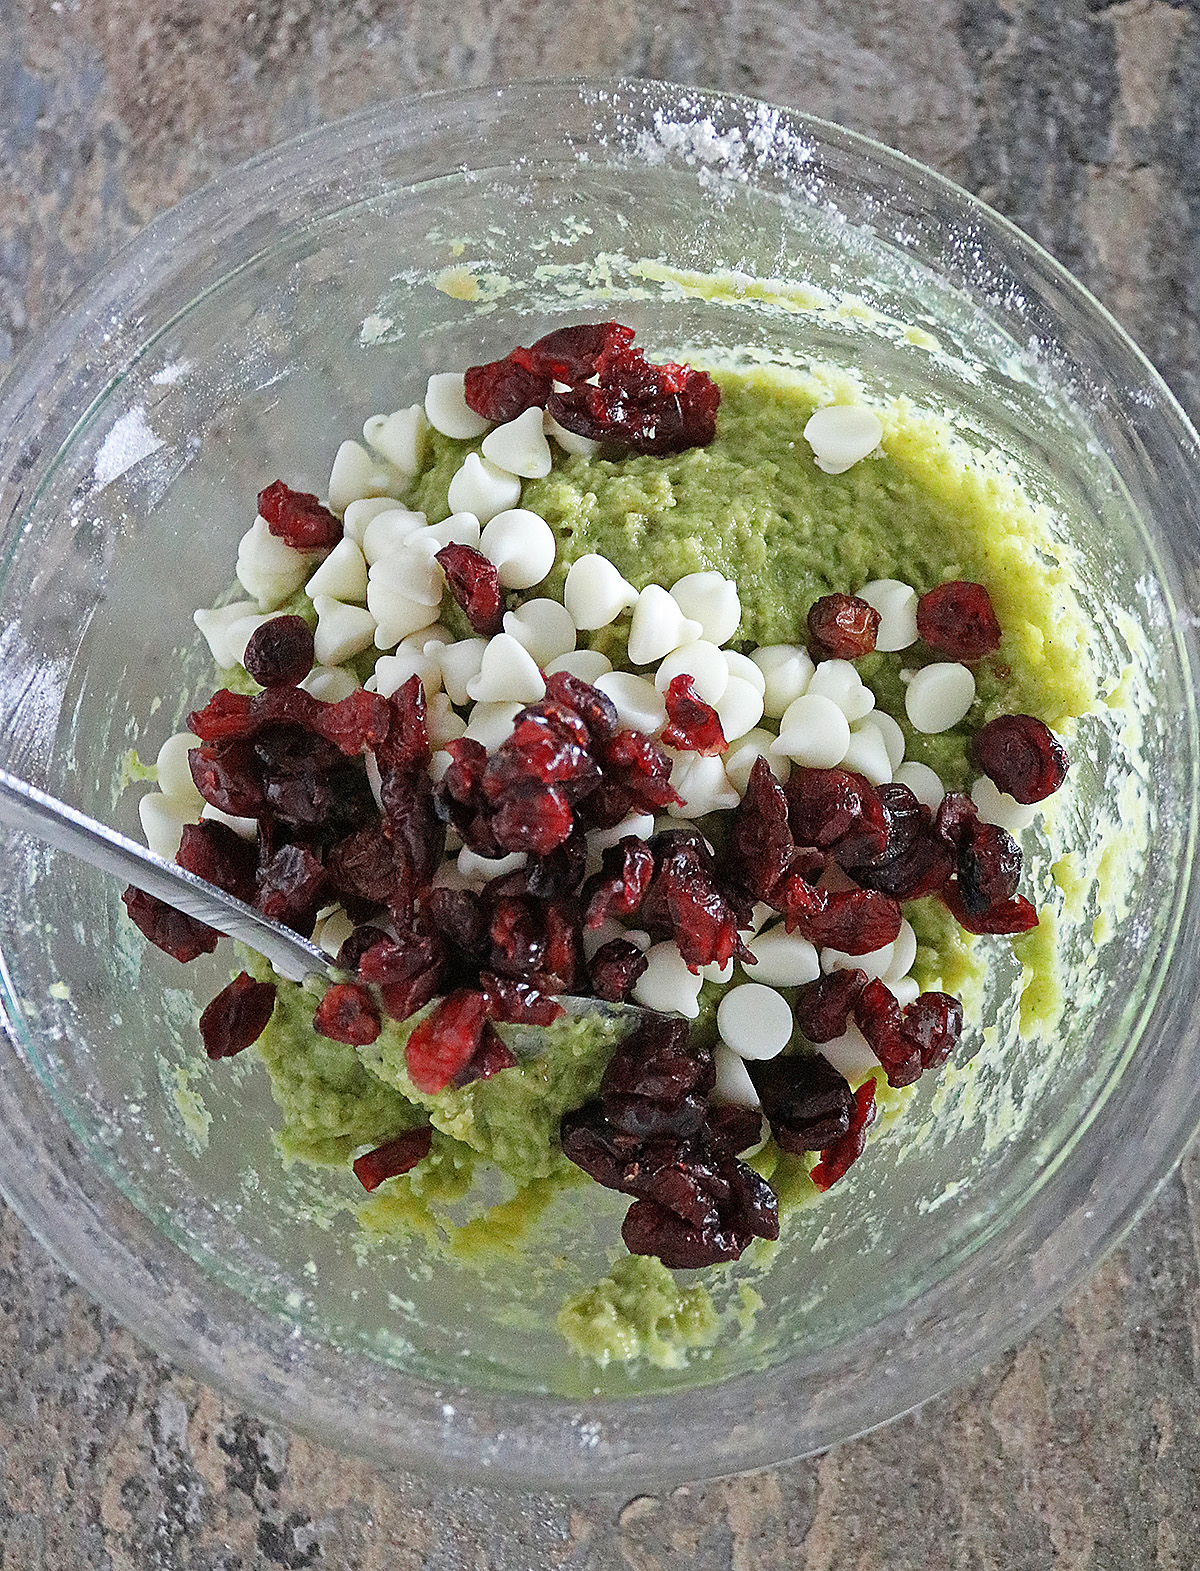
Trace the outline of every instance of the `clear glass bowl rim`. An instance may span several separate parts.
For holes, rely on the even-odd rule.
[[[22,1061],[18,1028],[5,1010],[4,989],[13,992],[0,955],[0,1192],[36,1237],[84,1288],[155,1350],[266,1417],[294,1426],[341,1451],[466,1482],[569,1490],[647,1489],[754,1468],[814,1452],[885,1422],[958,1383],[1023,1336],[1093,1270],[1145,1210],[1200,1126],[1200,1075],[1179,1081],[1144,1129],[1137,1111],[1115,1109],[1107,1133],[1137,1130],[1114,1157],[1107,1142],[1082,1142],[1005,1231],[916,1301],[833,1353],[691,1391],[592,1404],[429,1383],[308,1339],[212,1280],[160,1234],[91,1162]],[[756,100],[663,83],[562,78],[403,98],[301,134],[223,174],[142,229],[20,354],[0,388],[0,520],[8,537],[28,502],[27,482],[43,459],[37,434],[96,323],[115,329],[112,357],[91,375],[98,390],[119,363],[131,303],[185,265],[180,259],[207,249],[212,280],[241,215],[269,209],[282,226],[336,209],[338,173],[349,161],[463,136],[489,116],[569,127],[583,102],[596,123],[614,102],[650,126],[655,108],[686,98],[689,113],[749,112]],[[875,179],[933,195],[977,229],[1022,282],[1044,283],[1137,374],[1125,392],[1139,421],[1149,392],[1159,423],[1156,451],[1200,475],[1200,440],[1156,371],[1104,308],[1033,240],[950,180],[869,138],[796,111],[779,108],[781,120],[809,141],[860,160]],[[1188,1000],[1164,987],[1143,1035],[1159,1038],[1189,1022]],[[1200,925],[1200,895],[1194,882],[1176,944],[1184,950]]]

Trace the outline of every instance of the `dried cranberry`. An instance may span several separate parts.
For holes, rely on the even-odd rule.
[[[241,900],[250,903],[254,897],[258,852],[254,842],[243,839],[227,825],[213,820],[206,820],[184,826],[176,861],[181,867]]]
[[[444,970],[444,948],[439,936],[407,931],[398,940],[382,935],[360,954],[356,969],[360,980],[379,985],[387,1014],[395,1019],[405,1019],[428,1002],[437,992]]]
[[[788,803],[785,793],[765,759],[759,757],[752,768],[746,791],[732,817],[731,826],[722,852],[722,870],[729,885],[746,891],[753,900],[767,900],[789,868],[795,856],[795,844],[789,825]]]
[[[545,725],[586,752],[592,747],[592,735],[581,715],[570,705],[548,697],[537,703],[528,705],[515,716],[514,729],[527,721],[534,721]]]
[[[617,734],[619,723],[618,713],[612,700],[597,688],[564,671],[546,676],[546,698],[577,714],[585,725],[591,742],[598,745],[606,742]]]
[[[656,836],[654,844],[656,872],[641,907],[640,920],[652,934],[674,937],[685,963],[693,970],[708,964],[724,965],[733,957],[747,953],[738,934],[737,912],[715,884],[712,861],[696,831],[676,831]]]
[[[951,883],[941,891],[941,897],[956,919],[967,931],[977,935],[989,934],[1016,935],[1030,930],[1038,925],[1037,910],[1025,897],[1018,895],[989,907],[986,911],[976,914],[968,911],[955,885]]]
[[[792,832],[798,845],[812,846],[828,852],[842,866],[850,868],[874,862],[886,852],[889,829],[888,816],[878,790],[861,775],[838,768],[825,769],[796,766],[792,771],[785,789],[788,802]]]
[[[618,1046],[607,1065],[601,1086],[601,1096],[606,1104],[611,1097],[636,1093],[660,1101],[678,1099],[693,1092],[707,1093],[715,1083],[715,1069],[711,1051],[690,1045],[687,1023],[677,1018],[650,1014]]]
[[[130,918],[150,942],[167,954],[183,963],[188,963],[202,954],[212,953],[216,949],[220,934],[194,918],[176,910],[156,897],[129,886],[121,896]]]
[[[699,1268],[738,1258],[750,1240],[751,1234],[717,1226],[697,1227],[686,1222],[674,1212],[652,1200],[640,1199],[634,1201],[626,1215],[622,1228],[622,1238],[630,1254],[655,1256],[671,1269]]]
[[[1011,835],[997,826],[979,822],[960,848],[957,860],[957,893],[965,909],[973,916],[979,916],[993,907],[1005,903],[1015,895],[1022,864],[1022,852]]]
[[[654,872],[655,858],[649,844],[634,836],[627,836],[604,852],[602,869],[585,886],[583,897],[586,909],[585,926],[590,929],[598,928],[607,920],[620,920],[636,913],[648,889]]]
[[[762,1138],[762,1112],[757,1108],[748,1108],[733,1104],[709,1104],[707,1119],[707,1138],[711,1147],[722,1160],[737,1156],[759,1144]]]
[[[353,1165],[354,1173],[366,1191],[372,1191],[387,1179],[401,1175],[409,1171],[430,1154],[432,1140],[432,1126],[426,1125],[404,1133],[356,1159]]]
[[[797,926],[803,935],[819,947],[829,947],[851,955],[870,953],[894,941],[899,934],[902,914],[898,901],[873,890],[857,889],[827,893],[822,909],[805,920],[794,922],[792,911],[788,911],[787,924]]]
[[[471,1060],[480,1046],[485,1021],[484,1000],[480,993],[464,988],[452,992],[423,1020],[414,1027],[406,1043],[405,1054],[409,1076],[418,1091],[428,1096],[441,1092]]]
[[[248,1047],[261,1035],[272,1015],[276,997],[276,984],[257,981],[243,971],[210,1002],[201,1015],[199,1026],[207,1057],[213,1060],[233,1056]]]
[[[964,793],[948,792],[943,798],[933,822],[933,833],[957,856],[967,838],[971,835],[979,821],[978,812],[972,799]]]
[[[381,771],[395,770],[409,772],[425,770],[430,762],[432,751],[428,733],[427,707],[421,679],[414,673],[386,700],[391,710],[391,722],[385,738],[374,747]]]
[[[863,990],[855,1007],[855,1018],[866,1040],[886,1071],[890,1085],[900,1087],[914,1082],[925,1069],[940,1067],[948,1058],[961,1035],[962,1007],[958,1000],[944,993],[923,993],[902,1011],[891,991],[879,980],[871,980]]]
[[[483,791],[489,801],[496,802],[512,791],[528,784],[561,785],[572,802],[594,787],[599,777],[599,768],[585,747],[541,716],[526,718],[519,717],[512,733],[489,759],[483,777]]]
[[[346,763],[335,746],[291,723],[260,728],[252,746],[262,784],[263,799],[275,818],[294,827],[320,828],[344,820],[345,810],[355,794],[361,805],[364,781],[346,773]]]
[[[975,761],[999,789],[1025,805],[1041,801],[1062,786],[1070,763],[1065,748],[1042,721],[1032,716],[1015,714],[998,717],[986,725],[973,737],[972,750]]]
[[[396,867],[407,890],[409,899],[429,885],[443,857],[446,839],[445,827],[438,816],[433,785],[427,774],[390,770],[382,776],[383,831],[391,845]]]
[[[525,868],[525,885],[527,893],[541,900],[551,900],[574,895],[578,892],[587,868],[588,853],[586,836],[577,822],[570,836],[548,856],[530,858]]]
[[[365,1045],[375,1041],[380,1033],[381,1023],[378,1011],[366,989],[352,983],[330,985],[316,1009],[313,1020],[314,1031],[326,1038],[355,1046]]]
[[[391,703],[378,694],[358,689],[336,704],[322,705],[319,714],[313,717],[312,728],[347,757],[353,757],[365,750],[376,751],[385,743],[392,726],[394,713]]]
[[[479,1048],[466,1066],[458,1072],[452,1083],[457,1089],[481,1079],[487,1079],[505,1069],[516,1067],[518,1060],[489,1021],[485,1021]]]
[[[564,1014],[564,1007],[552,994],[533,982],[484,971],[480,973],[479,983],[483,994],[486,1013],[490,1019],[506,1023],[548,1026]]]
[[[849,1131],[854,1100],[848,1082],[821,1054],[783,1054],[771,1060],[752,1062],[748,1067],[776,1142],[784,1150],[795,1153],[831,1147]]]
[[[938,586],[920,597],[917,609],[917,627],[919,636],[930,647],[957,660],[973,660],[994,652],[999,646],[1001,631],[987,589],[978,583],[966,581],[951,581]]]
[[[845,1033],[849,1016],[867,981],[866,973],[856,967],[830,972],[799,988],[795,996],[794,1011],[796,1021],[803,1035],[811,1042],[820,1044],[834,1040]]]
[[[384,1010],[390,1018],[400,1021],[407,1019],[431,1001],[439,991],[441,979],[441,967],[432,967],[414,975],[409,979],[384,985],[380,989]]]
[[[543,407],[551,391],[551,377],[534,374],[509,356],[497,361],[469,367],[464,376],[464,395],[469,407],[484,418],[497,423],[506,423],[515,419],[530,407]]]
[[[462,609],[472,629],[481,636],[490,637],[500,632],[503,624],[504,600],[497,567],[479,551],[465,544],[451,543],[435,554],[444,571],[447,585],[454,599]]]
[[[542,914],[533,902],[513,897],[500,897],[495,903],[489,923],[490,957],[492,969],[511,976],[524,977],[541,970],[545,956],[546,942],[545,924]]]
[[[810,637],[821,657],[854,660],[874,650],[880,621],[880,614],[863,599],[843,593],[835,593],[819,598],[808,612],[807,624]]]
[[[634,986],[647,969],[648,961],[644,953],[633,942],[623,939],[614,939],[603,945],[593,956],[588,968],[592,992],[597,998],[612,1002],[627,1002],[632,996]]]
[[[500,803],[492,819],[492,831],[499,846],[506,852],[526,852],[540,856],[546,856],[569,837],[574,823],[571,807],[561,786],[522,788],[511,793]]]
[[[264,915],[308,937],[312,934],[317,911],[326,892],[327,881],[323,865],[307,848],[297,845],[284,845],[259,872],[254,903]]]
[[[264,803],[263,789],[257,760],[252,742],[239,740],[205,743],[189,752],[188,761],[193,781],[204,800],[221,811],[238,817],[254,817],[262,810]]]
[[[819,1191],[827,1191],[862,1154],[866,1143],[867,1133],[876,1118],[875,1082],[873,1077],[868,1077],[854,1094],[854,1107],[849,1130],[842,1138],[823,1152],[822,1159],[810,1170],[810,1177]]]
[[[661,735],[663,745],[708,756],[719,754],[727,746],[717,711],[698,697],[691,675],[682,673],[672,679],[664,696],[668,721]]]
[[[220,688],[202,709],[190,713],[187,719],[187,729],[198,737],[202,743],[246,738],[253,731],[251,696]]]
[[[586,381],[564,393],[553,392],[545,405],[553,417],[568,430],[643,453],[665,455],[708,444],[715,436],[720,390],[707,374],[674,364],[651,365],[640,351],[625,344],[607,347],[596,360],[596,385]]]
[[[486,955],[488,946],[488,918],[481,897],[472,890],[444,887],[430,889],[425,898],[425,905],[432,928],[465,959],[479,961]]]
[[[394,887],[396,876],[391,846],[380,823],[366,825],[335,844],[326,856],[325,865],[329,880],[339,895],[360,899],[376,906],[385,904]]]
[[[343,527],[335,515],[320,503],[316,495],[293,490],[281,480],[277,480],[258,494],[257,503],[258,512],[266,521],[271,534],[282,538],[288,546],[302,551],[335,546],[342,539]]]
[[[314,657],[314,639],[312,631],[304,619],[296,614],[273,618],[256,629],[247,643],[242,663],[250,676],[263,687],[297,685],[311,671]]]
[[[631,1194],[639,1176],[639,1156],[642,1144],[636,1137],[624,1134],[612,1126],[597,1098],[566,1114],[561,1122],[560,1135],[564,1155],[602,1186]]]
[[[594,324],[578,324],[556,329],[545,335],[528,348],[519,347],[513,350],[510,357],[512,361],[538,376],[570,384],[585,381],[592,376],[602,355],[631,344],[635,335],[633,330],[614,321]]]
[[[584,961],[581,925],[575,905],[571,902],[552,900],[543,905],[542,912],[545,929],[545,947],[542,965],[543,974],[557,982],[557,992],[577,992],[586,972]]]

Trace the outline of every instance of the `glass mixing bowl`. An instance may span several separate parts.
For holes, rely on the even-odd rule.
[[[768,1272],[726,1271],[718,1303],[755,1284],[764,1302],[740,1329],[678,1369],[596,1367],[568,1355],[551,1326],[560,1298],[608,1269],[623,1201],[606,1193],[534,1263],[427,1262],[418,1242],[370,1241],[350,1216],[355,1180],[280,1165],[264,1074],[245,1061],[207,1066],[194,1033],[198,1008],[228,976],[226,956],[186,969],[145,946],[124,919],[115,883],[14,836],[3,843],[0,1185],[23,1219],[82,1284],[156,1348],[261,1411],[380,1461],[535,1487],[648,1489],[795,1456],[857,1433],[956,1383],[1051,1308],[1128,1228],[1181,1154],[1200,1116],[1192,974],[1200,917],[1192,873],[1197,817],[1196,612],[1200,574],[1197,438],[1160,379],[1107,314],[1032,242],[946,180],[860,137],[787,111],[652,83],[554,83],[419,98],[315,131],[244,165],[150,225],[18,363],[0,400],[0,764],[135,834],[137,792],[125,789],[130,748],[150,757],[212,678],[190,614],[223,594],[255,491],[274,476],[321,491],[335,444],[370,414],[419,397],[428,373],[486,359],[582,313],[620,316],[652,347],[853,365],[876,397],[902,393],[951,417],[969,445],[1015,464],[1030,495],[1050,508],[1095,628],[1094,656],[1106,690],[1128,666],[1136,713],[1082,722],[1060,838],[1098,856],[1106,811],[1149,834],[1106,873],[1117,936],[1094,947],[1095,892],[1060,932],[1069,1004],[1054,1041],[1022,1045],[1011,1031],[1013,968],[998,964],[986,1007],[993,1034],[975,1074],[920,1088],[913,1119],[789,1231]],[[1048,902],[1054,840],[1029,838],[1033,878]]]

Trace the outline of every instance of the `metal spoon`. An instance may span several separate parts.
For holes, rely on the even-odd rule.
[[[331,958],[316,945],[174,863],[170,863],[98,821],[0,769],[0,823],[30,835],[159,899],[264,955],[279,975],[297,983],[314,972],[329,978],[337,974]]]
[[[314,973],[329,979],[341,975],[327,953],[295,932],[267,918],[259,911],[63,802],[0,769],[0,824],[24,832],[165,902],[265,956],[279,975],[297,983]],[[558,1000],[572,1017],[602,1016],[637,1021],[647,1012],[634,1005],[608,1003],[599,999],[564,996]]]

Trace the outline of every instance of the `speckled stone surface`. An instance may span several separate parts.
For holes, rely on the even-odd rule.
[[[263,1571],[311,1566],[321,1571],[532,1571],[539,1567],[632,1571],[854,1571],[1192,1568],[1200,1563],[1200,1160],[1190,1157],[1126,1244],[1039,1332],[965,1388],[872,1436],[813,1460],[748,1477],[634,1500],[507,1497],[375,1472],[260,1422],[155,1358],[67,1281],[9,1213],[0,1219],[0,1568],[11,1571]],[[865,129],[956,176],[1017,221],[1075,270],[1138,338],[1194,417],[1200,414],[1200,9],[1194,0],[677,0],[460,0],[454,5],[353,0],[0,0],[0,367],[103,258],[157,212],[228,164],[290,133],[386,96],[426,87],[557,72],[622,71],[753,92]]]

